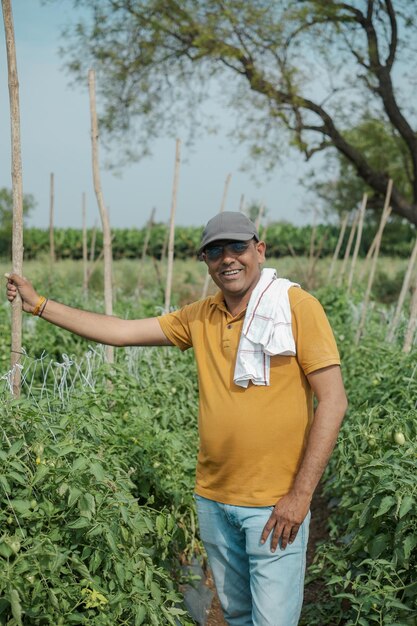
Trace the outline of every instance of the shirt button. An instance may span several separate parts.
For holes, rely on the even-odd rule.
[[[232,329],[232,324],[228,324],[227,327],[227,329]]]

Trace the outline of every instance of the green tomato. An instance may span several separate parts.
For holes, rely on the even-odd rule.
[[[401,432],[395,432],[394,435],[394,442],[398,444],[399,445],[404,445],[405,443],[405,437],[403,433]]]

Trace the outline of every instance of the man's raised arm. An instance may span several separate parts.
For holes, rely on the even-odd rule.
[[[18,292],[21,298],[23,311],[34,314],[41,314],[42,318],[64,329],[88,339],[96,342],[120,347],[132,345],[141,346],[151,346],[172,345],[163,332],[157,318],[155,317],[138,320],[126,320],[116,317],[86,311],[68,306],[48,299],[45,304],[40,296],[33,287],[29,281],[15,274],[7,274],[7,298],[12,303]]]

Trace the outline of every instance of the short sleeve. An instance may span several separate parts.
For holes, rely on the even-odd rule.
[[[187,350],[188,348],[192,347],[192,343],[188,312],[188,305],[178,310],[158,317],[158,320],[163,332],[169,340],[183,351]]]
[[[296,300],[292,307],[292,316],[293,332],[296,345],[296,352],[298,361],[306,376],[319,369],[332,365],[340,365],[340,357],[334,335],[327,317],[321,304],[317,299],[300,289],[290,291],[297,291]]]

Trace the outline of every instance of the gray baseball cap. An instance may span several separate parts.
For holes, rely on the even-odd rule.
[[[241,212],[221,212],[214,217],[209,221],[204,229],[199,247],[197,253],[200,256],[206,246],[215,241],[222,240],[226,240],[247,241],[254,238],[259,242],[259,236],[255,224]]]

